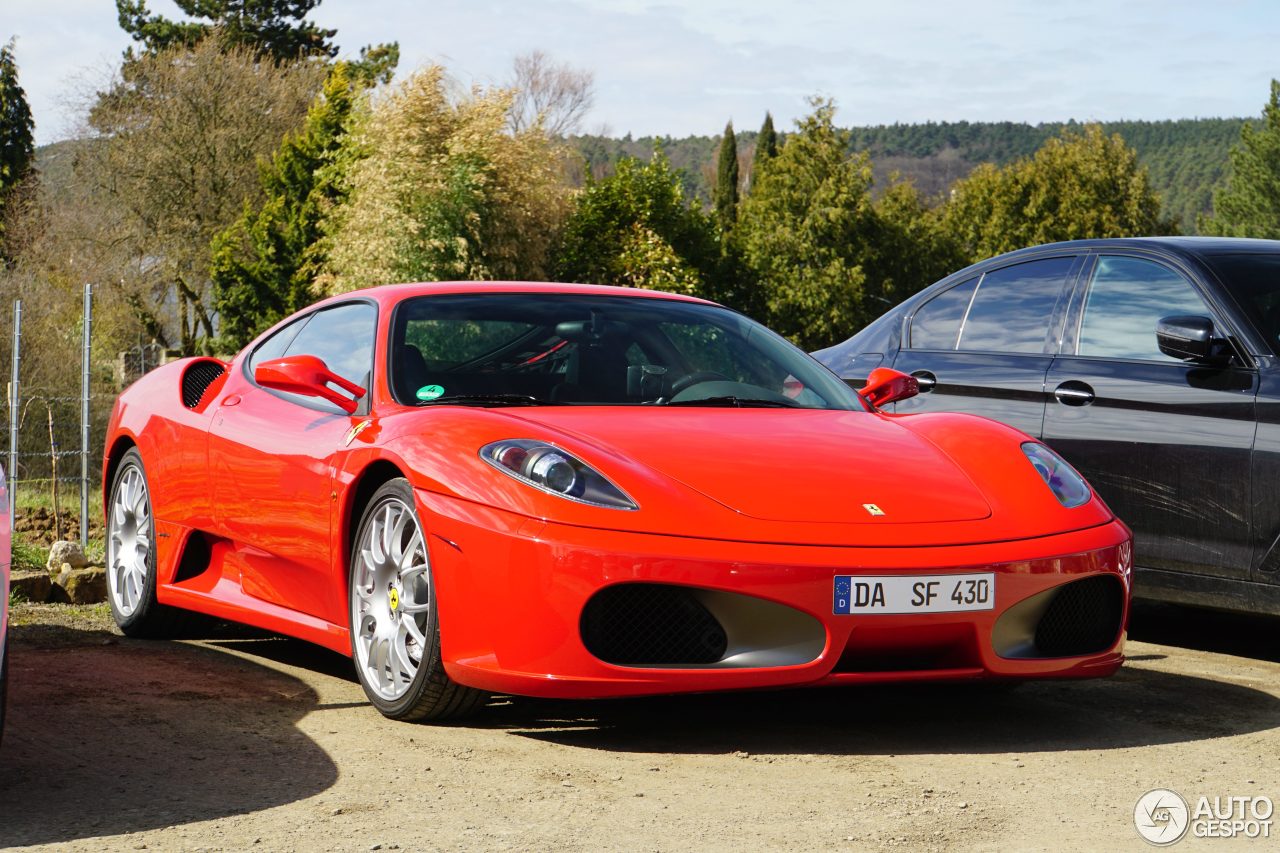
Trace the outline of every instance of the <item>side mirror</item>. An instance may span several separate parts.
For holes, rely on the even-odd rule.
[[[258,365],[254,372],[254,382],[264,387],[291,393],[322,398],[338,406],[350,415],[357,409],[357,400],[365,395],[366,389],[331,372],[320,358],[310,355],[297,355],[265,361]],[[356,398],[346,396],[330,388],[331,383]]]
[[[1159,349],[1164,354],[1177,359],[1201,362],[1214,360],[1214,329],[1212,321],[1209,317],[1178,315],[1161,318],[1156,325],[1156,336]]]
[[[919,393],[919,383],[915,377],[889,367],[878,367],[869,374],[865,385],[858,393],[874,407],[878,408],[890,403],[914,397]]]

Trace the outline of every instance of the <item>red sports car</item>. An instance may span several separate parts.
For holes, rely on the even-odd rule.
[[[740,314],[698,299],[621,288],[513,283],[392,285],[330,298],[278,324],[231,361],[194,357],[156,369],[120,395],[106,435],[104,478],[111,608],[122,631],[132,636],[168,635],[191,610],[305,639],[352,656],[365,693],[381,713],[396,719],[446,718],[473,710],[489,692],[558,697],[593,697],[883,681],[1104,676],[1121,666],[1130,587],[1130,532],[1055,453],[1022,433],[984,418],[957,414],[886,415],[876,406],[916,393],[915,379],[885,368],[858,394],[789,342]]]

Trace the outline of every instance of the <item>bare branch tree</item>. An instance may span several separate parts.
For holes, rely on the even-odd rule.
[[[575,131],[594,102],[594,76],[592,72],[574,68],[566,63],[556,63],[544,52],[537,50],[517,57],[513,62],[513,77],[508,86],[515,91],[508,119],[508,126],[514,134],[535,126],[540,120],[544,131],[551,137],[563,136]]]

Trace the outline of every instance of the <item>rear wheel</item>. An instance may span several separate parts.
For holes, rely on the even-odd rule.
[[[123,633],[129,637],[152,638],[175,636],[184,626],[186,614],[180,610],[159,604],[156,598],[155,540],[148,483],[141,457],[136,449],[130,449],[122,458],[113,478],[107,513],[107,575],[108,599],[113,617]]]
[[[445,673],[440,654],[439,613],[424,531],[415,509],[411,487],[405,479],[399,477],[383,485],[372,498],[362,518],[351,558],[349,599],[352,652],[358,676],[368,699],[383,715],[395,720],[438,720],[461,717],[475,710],[486,699],[486,693],[455,683]]]

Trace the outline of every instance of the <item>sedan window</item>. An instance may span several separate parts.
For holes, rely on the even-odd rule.
[[[1157,321],[1165,316],[1182,315],[1213,316],[1188,279],[1164,265],[1141,258],[1118,256],[1101,256],[1089,288],[1080,325],[1078,355],[1125,359],[1177,361],[1159,351],[1155,333]]]
[[[945,350],[954,350],[959,334],[960,326],[969,307],[977,281],[976,277],[944,291],[917,309],[911,323],[910,345],[912,349]]]
[[[1069,256],[1028,262],[987,272],[983,277],[962,326],[957,350],[1023,353],[1044,353],[1052,316],[1075,258]]]

